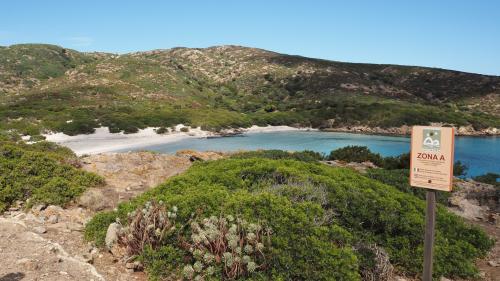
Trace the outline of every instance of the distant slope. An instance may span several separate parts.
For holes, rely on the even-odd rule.
[[[471,126],[477,130],[491,127],[500,128],[500,77],[422,67],[345,63],[285,55],[260,49],[232,46],[223,46],[200,49],[177,48],[119,55],[99,53],[82,53],[50,45],[26,44],[0,48],[0,116],[3,129],[16,129],[22,133],[37,134],[43,129],[62,131],[71,134],[92,132],[94,127],[107,126],[114,131],[132,132],[147,126],[169,126],[181,122],[214,130],[224,127],[247,126],[254,124],[282,124],[321,127],[334,127],[359,125],[388,127],[439,122],[461,126]]]
[[[41,81],[56,77],[62,76],[69,69],[74,68],[78,65],[92,61],[93,58],[73,50],[66,49],[52,45],[28,44],[20,44],[0,49],[0,92],[18,91],[31,88],[40,84]]]

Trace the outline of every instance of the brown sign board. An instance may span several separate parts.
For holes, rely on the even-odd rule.
[[[410,175],[410,185],[414,187],[418,187],[444,191],[451,191],[452,188],[454,155],[454,129],[449,127],[414,126],[412,129],[411,142]]]

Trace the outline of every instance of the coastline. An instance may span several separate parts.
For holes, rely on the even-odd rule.
[[[309,128],[298,128],[287,126],[272,126],[260,127],[255,125],[249,128],[227,129],[217,133],[203,130],[199,127],[194,129],[180,124],[175,126],[176,130],[167,132],[163,134],[156,133],[155,128],[150,127],[144,129],[140,129],[137,133],[125,134],[123,132],[117,133],[110,133],[108,127],[103,127],[97,128],[93,134],[85,134],[70,136],[63,133],[51,133],[43,135],[47,140],[72,149],[78,156],[112,152],[127,149],[135,149],[146,146],[175,142],[191,138],[209,138],[239,135],[249,133],[262,133],[284,131],[299,131],[316,130]],[[182,132],[180,128],[186,128],[190,131]]]
[[[118,133],[110,133],[108,127],[103,127],[97,128],[93,134],[85,134],[70,136],[63,133],[51,133],[43,135],[47,140],[67,147],[73,150],[78,156],[120,151],[128,149],[132,150],[147,146],[170,143],[192,138],[209,138],[228,137],[256,133],[265,133],[285,131],[307,131],[336,132],[369,135],[379,135],[408,137],[411,131],[411,127],[407,126],[387,128],[359,126],[317,129],[311,128],[300,128],[288,126],[272,126],[260,127],[255,125],[248,128],[226,129],[219,132],[215,132],[205,131],[200,128],[193,128],[180,124],[175,127],[175,131],[169,131],[163,134],[156,133],[156,128],[148,127],[150,128],[141,129],[136,133],[126,134],[122,132]],[[456,130],[456,136],[464,136],[481,137],[496,136],[500,135],[500,130],[492,129],[487,132],[465,130],[461,127]],[[188,128],[188,132],[182,132],[180,128]],[[432,126],[442,126],[439,124],[432,124]]]
[[[338,132],[358,134],[373,135],[398,136],[402,136],[407,137],[411,135],[411,126],[405,126],[384,128],[379,127],[357,126],[351,126],[328,128],[324,128],[320,131],[329,132]],[[500,136],[500,130],[496,128],[489,128],[481,130],[475,130],[472,126],[468,126],[456,127],[455,136],[485,137],[491,137]],[[428,126],[435,126],[440,127],[446,124],[438,123],[432,123]]]

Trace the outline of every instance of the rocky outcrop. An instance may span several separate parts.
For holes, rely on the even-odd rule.
[[[322,128],[323,131],[343,132],[354,133],[368,134],[389,135],[411,135],[411,126],[392,127],[386,128],[376,127],[372,127],[361,125],[358,126],[353,126],[331,127]],[[470,125],[466,126],[461,126],[456,129],[456,136],[495,136],[500,135],[500,130],[497,128],[488,128],[480,130],[476,130]],[[443,124],[430,124],[430,126],[443,126]]]
[[[114,208],[120,202],[130,199],[163,182],[168,178],[184,171],[191,165],[191,161],[185,157],[175,156],[150,152],[130,152],[126,153],[110,153],[93,155],[82,158],[82,168],[87,171],[96,173],[102,176],[106,179],[106,186],[87,190],[77,201],[82,206],[95,211],[98,210]]]
[[[367,169],[378,168],[376,165],[369,161],[361,162],[363,163],[353,162],[348,162],[337,160],[326,160],[328,161],[323,161],[321,162],[325,164],[334,167],[341,167],[350,168],[355,170],[361,173],[365,173]]]
[[[220,152],[215,152],[211,151],[203,152],[191,150],[181,150],[176,152],[176,156],[186,158],[193,162],[194,161],[200,160],[205,161],[212,160],[216,160],[220,159],[224,157],[224,153]]]
[[[500,206],[499,197],[500,193],[495,186],[470,180],[469,181],[457,180],[455,183],[455,187],[450,198],[449,197],[450,210],[458,215],[471,220],[488,222],[500,225],[500,218],[498,214],[500,213]]]

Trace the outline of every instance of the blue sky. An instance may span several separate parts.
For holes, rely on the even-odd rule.
[[[425,1],[382,1],[271,1],[250,0],[246,1],[196,1],[192,0],[180,1],[57,1],[20,1],[3,1],[0,5],[0,45],[9,45],[19,43],[51,43],[83,51],[101,51],[122,53],[179,46],[196,47],[230,44],[257,47],[284,53],[342,61],[431,66],[487,74],[500,75],[500,1],[491,0],[465,1],[457,0]]]

